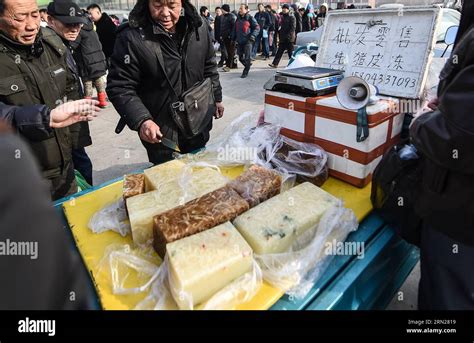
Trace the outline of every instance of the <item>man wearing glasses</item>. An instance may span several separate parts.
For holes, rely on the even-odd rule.
[[[0,56],[0,101],[8,105],[14,105],[21,106],[39,104],[46,104],[51,110],[66,101],[75,100],[79,90],[79,84],[69,68],[66,59],[67,51],[60,37],[52,30],[48,28],[40,28],[41,18],[36,0],[0,0]],[[28,142],[41,168],[43,177],[49,181],[51,195],[53,200],[75,193],[77,189],[72,161],[72,136],[68,127],[52,129],[49,137],[39,140],[28,139]]]

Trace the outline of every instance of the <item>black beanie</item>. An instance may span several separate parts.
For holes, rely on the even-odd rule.
[[[222,10],[227,11],[225,12],[230,12],[230,6],[227,4],[225,4],[221,6]]]

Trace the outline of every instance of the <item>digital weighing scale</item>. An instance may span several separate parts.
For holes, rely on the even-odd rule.
[[[290,69],[278,71],[276,73],[270,80],[265,83],[264,89],[273,91],[277,91],[296,94],[306,96],[315,96],[327,94],[335,91],[339,83],[343,78],[343,71],[339,70],[315,67],[302,67],[300,68]]]

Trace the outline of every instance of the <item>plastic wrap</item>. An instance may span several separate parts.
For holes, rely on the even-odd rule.
[[[146,291],[158,276],[160,260],[151,248],[131,248],[130,245],[112,244],[106,248],[104,255],[97,267],[99,273],[105,273],[110,280],[113,294],[136,294]]]
[[[298,299],[304,298],[327,267],[333,256],[327,254],[328,244],[332,244],[335,242],[343,242],[351,231],[355,231],[358,226],[357,219],[352,211],[343,207],[342,203],[333,206],[325,212],[318,225],[304,232],[292,245],[288,251],[284,253],[261,255],[255,255],[255,258],[262,270],[264,280],[270,284],[284,291],[291,297]]]
[[[250,270],[235,279],[220,289],[204,302],[194,307],[192,296],[177,287],[170,269],[170,262],[167,255],[163,262],[149,249],[133,249],[128,245],[121,245],[115,244],[108,247],[105,254],[98,266],[98,272],[104,275],[109,280],[112,293],[117,295],[138,294],[143,294],[144,298],[136,304],[134,310],[178,310],[177,301],[181,304],[181,308],[189,310],[197,309],[210,310],[218,310],[233,309],[238,305],[251,300],[259,290],[263,282],[261,269],[252,258]]]
[[[130,222],[128,220],[127,212],[125,207],[125,203],[123,198],[121,198],[113,203],[103,208],[94,214],[90,220],[88,226],[91,231],[95,233],[100,233],[111,230],[116,232],[124,237],[131,232]]]
[[[260,115],[249,112],[245,112],[224,129],[222,133],[216,137],[207,145],[205,149],[195,154],[182,155],[181,159],[195,161],[202,161],[219,166],[234,166],[256,164],[266,165],[260,158],[261,153],[268,150],[270,152],[274,144],[278,140],[280,127],[275,125],[264,125],[256,126]]]
[[[310,182],[320,187],[328,178],[328,167],[327,163],[328,159],[327,155],[323,149],[315,144],[298,142],[282,135],[274,146],[270,154],[266,156],[261,157],[270,162],[274,169],[285,175],[295,175],[298,182]]]
[[[184,155],[179,158],[184,161],[202,161],[216,166],[259,165],[278,171],[282,177],[282,189],[292,188],[297,177],[299,182],[308,181],[319,186],[328,178],[327,155],[321,147],[311,143],[303,143],[292,140],[280,134],[281,125],[277,124],[262,123],[262,115],[246,112],[237,118],[203,150],[195,154]]]
[[[149,293],[135,308],[135,310],[180,310],[175,299],[186,304],[183,310],[232,310],[237,306],[250,300],[257,294],[263,283],[262,273],[258,264],[253,260],[251,271],[244,274],[227,285],[217,292],[205,302],[196,306],[193,305],[192,296],[176,287],[173,281],[173,277],[169,269],[169,262],[166,257],[153,282]]]

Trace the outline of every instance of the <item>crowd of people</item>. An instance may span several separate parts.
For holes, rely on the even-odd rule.
[[[220,60],[217,67],[223,67],[222,71],[227,72],[237,68],[235,54],[244,67],[241,77],[246,78],[253,62],[258,58],[267,60],[273,57],[273,61],[268,66],[277,68],[284,52],[291,58],[298,33],[315,30],[323,25],[327,14],[330,9],[325,2],[316,10],[311,3],[301,8],[294,4],[283,4],[280,9],[274,9],[272,5],[260,3],[254,16],[250,14],[248,5],[242,4],[238,10],[231,11],[228,3],[215,8],[215,17],[211,16],[206,6],[201,8],[201,14],[209,24],[212,38],[219,44]],[[349,8],[354,8],[352,4]]]

